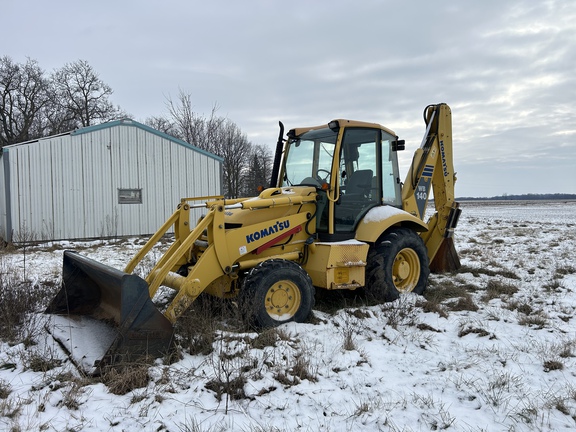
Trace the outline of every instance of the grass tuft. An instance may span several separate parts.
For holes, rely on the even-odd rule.
[[[567,265],[565,266],[561,266],[556,268],[555,275],[555,277],[560,277],[572,274],[576,274],[576,266]]]
[[[545,360],[543,366],[544,366],[544,370],[545,372],[549,372],[555,370],[563,370],[565,365],[561,362],[556,360]]]
[[[513,271],[508,269],[504,269],[494,270],[486,268],[480,267],[475,267],[464,265],[455,273],[463,274],[466,273],[471,273],[475,277],[479,277],[482,275],[493,277],[500,276],[506,278],[517,280],[520,280],[521,278],[517,273]],[[497,265],[497,263],[494,264]]]
[[[8,397],[12,391],[10,384],[0,379],[0,399],[7,399]]]
[[[531,315],[533,312],[533,307],[526,301],[521,301],[511,300],[506,303],[506,309],[513,311],[516,311],[525,315]]]
[[[480,289],[475,285],[454,279],[455,280],[444,280],[440,283],[433,283],[424,294],[425,302],[418,301],[417,305],[423,308],[424,312],[430,312],[437,313],[443,317],[448,317],[447,311],[477,311],[478,307],[472,297],[471,293]]]
[[[543,287],[544,291],[549,292],[555,292],[560,291],[563,287],[560,281],[556,279],[544,284]]]
[[[479,308],[474,301],[471,295],[468,294],[463,297],[460,297],[456,302],[452,302],[447,305],[451,311],[477,311]]]
[[[541,311],[527,316],[523,316],[519,318],[518,323],[525,326],[532,327],[538,329],[542,329],[548,325],[548,319],[545,313]]]
[[[44,301],[53,297],[53,288],[30,283],[29,281],[23,282],[18,280],[13,272],[4,272],[0,265],[0,339],[15,343],[20,341],[22,325],[26,322],[26,317],[31,313],[36,312],[46,306]]]
[[[117,366],[106,370],[102,373],[100,379],[108,388],[110,392],[116,395],[124,395],[136,389],[146,387],[150,381],[149,370],[150,365],[143,363],[130,363],[121,367]]]
[[[177,321],[175,331],[180,343],[180,347],[186,352],[192,355],[208,355],[213,352],[216,338],[216,332],[225,328],[232,322],[235,329],[240,331],[242,326],[239,316],[237,308],[230,302],[205,295],[201,295],[191,306],[183,316]]]
[[[223,395],[227,395],[232,400],[238,400],[247,398],[244,388],[248,380],[246,375],[241,374],[228,380],[224,380],[217,378],[212,379],[206,383],[205,387],[215,393],[218,400],[221,401]]]
[[[486,291],[482,298],[483,302],[488,302],[493,299],[500,298],[507,296],[509,297],[518,292],[519,288],[515,285],[498,279],[490,279],[487,284]]]
[[[48,348],[41,350],[35,349],[29,349],[22,352],[22,362],[25,369],[35,372],[47,372],[60,366],[64,361],[58,358],[53,350]]]
[[[256,338],[251,341],[251,346],[256,349],[263,349],[267,347],[276,347],[276,343],[281,339],[279,335],[279,328],[272,328],[270,329],[266,329],[259,333]]]

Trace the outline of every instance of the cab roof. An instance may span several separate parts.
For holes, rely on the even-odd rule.
[[[288,133],[288,137],[296,137],[302,135],[302,134],[312,130],[317,130],[326,128],[330,128],[333,124],[337,123],[339,127],[356,127],[365,128],[380,129],[394,136],[396,136],[395,132],[388,128],[377,123],[373,123],[353,120],[343,119],[336,119],[326,124],[317,126],[309,127],[304,127],[291,129]]]

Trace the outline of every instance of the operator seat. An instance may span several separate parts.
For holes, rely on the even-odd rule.
[[[363,170],[358,170],[352,173],[346,184],[345,195],[349,197],[352,196],[359,198],[363,198],[363,197],[368,195],[372,186],[373,171],[369,169]]]
[[[359,170],[352,173],[345,187],[335,208],[335,222],[337,230],[342,231],[348,231],[353,230],[359,217],[364,214],[366,209],[374,204],[369,195],[372,187],[373,171],[369,169]]]

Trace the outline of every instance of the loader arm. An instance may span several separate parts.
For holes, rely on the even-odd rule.
[[[254,210],[276,207],[315,205],[316,195],[302,196],[282,195],[280,189],[273,188],[262,193],[259,200],[244,199],[232,200],[220,199],[199,204],[198,207],[207,207],[208,211],[193,229],[188,228],[189,211],[192,206],[188,202],[197,198],[183,199],[176,211],[125,268],[126,273],[131,273],[134,269],[172,225],[175,227],[175,240],[149,273],[146,279],[149,289],[149,295],[152,299],[161,285],[177,290],[177,294],[168,306],[164,314],[171,323],[175,323],[195,299],[210,286],[223,277],[227,281],[223,285],[231,289],[230,281],[237,278],[237,271],[251,268],[260,262],[273,258],[280,258],[291,261],[300,259],[304,245],[299,243],[282,248],[282,252],[272,256],[259,254],[275,243],[303,230],[302,226],[312,218],[312,212],[298,212],[288,215],[273,223],[270,220],[233,229],[225,229],[225,212],[235,209]],[[184,276],[178,273],[178,269],[188,264],[190,252],[203,235],[207,238],[206,246],[196,263],[188,268],[188,274]],[[276,195],[272,195],[274,191],[280,192]],[[260,236],[265,231],[267,236]]]
[[[431,189],[433,190],[435,210],[434,214],[427,222],[429,230],[420,234],[427,248],[431,269],[435,271],[453,271],[461,266],[454,247],[452,237],[461,211],[458,204],[455,200],[454,189],[456,178],[453,163],[452,128],[451,123],[451,111],[448,105],[444,104],[426,106],[424,113],[424,118],[426,125],[426,132],[420,147],[415,153],[402,190],[402,200],[404,210],[424,220],[426,210]]]

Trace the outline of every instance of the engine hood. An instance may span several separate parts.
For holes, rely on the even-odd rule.
[[[259,223],[266,221],[273,221],[280,218],[303,212],[310,212],[312,215],[315,211],[315,204],[317,193],[315,187],[307,186],[290,186],[292,187],[272,188],[265,189],[259,196],[247,198],[239,202],[238,208],[226,209],[225,220],[227,228],[232,228]]]

